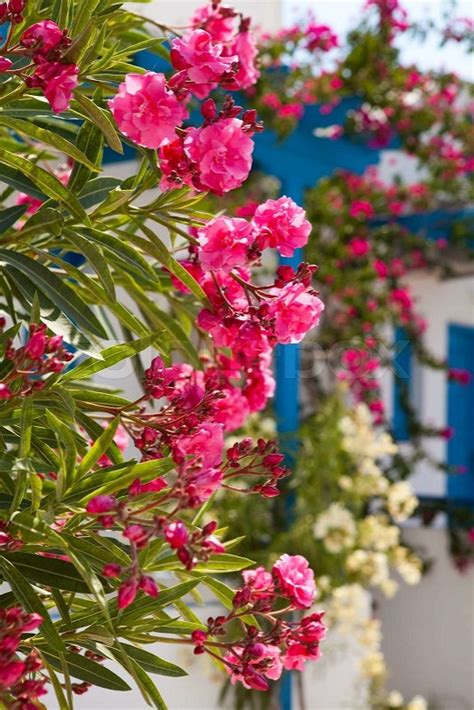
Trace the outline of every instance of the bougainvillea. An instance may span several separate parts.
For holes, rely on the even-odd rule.
[[[172,640],[219,661],[234,682],[262,692],[287,669],[302,670],[306,661],[317,660],[325,633],[323,613],[312,608],[317,595],[314,574],[305,558],[281,553],[270,569],[246,570],[237,591],[212,577],[248,568],[250,561],[237,555],[212,510],[212,501],[230,491],[266,499],[276,497],[288,472],[275,439],[224,438],[266,406],[275,386],[270,364],[277,343],[298,342],[318,323],[324,306],[312,284],[315,267],[306,263],[270,276],[260,268],[263,251],[273,247],[286,254],[307,243],[310,227],[303,209],[287,198],[263,203],[253,218],[236,218],[199,209],[204,190],[219,196],[242,185],[251,170],[254,134],[264,129],[253,107],[243,110],[231,96],[209,98],[209,91],[247,89],[257,81],[256,42],[249,19],[217,2],[199,8],[181,37],[160,26],[163,37],[151,36],[147,21],[118,3],[40,3],[13,0],[0,4],[0,21],[6,29],[2,46],[0,101],[2,203],[0,253],[0,441],[1,455],[0,576],[10,590],[3,595],[0,629],[0,700],[7,708],[29,710],[46,691],[55,691],[60,707],[73,707],[73,695],[86,693],[91,683],[117,692],[130,689],[125,679],[107,666],[117,661],[139,688],[146,702],[163,709],[164,703],[148,672],[183,675],[184,671],[140,646]],[[186,596],[200,583],[216,594],[223,612],[203,622],[186,606]],[[103,162],[105,145],[117,154],[131,148],[137,153],[125,179],[116,178]],[[143,48],[170,59],[167,73],[143,70],[132,62]],[[114,388],[114,371],[118,366],[124,383],[136,372],[135,397],[130,399]]]

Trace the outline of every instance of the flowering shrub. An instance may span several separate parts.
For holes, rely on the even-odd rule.
[[[0,435],[1,453],[0,576],[9,589],[2,597],[0,621],[0,701],[8,708],[30,710],[47,691],[55,691],[60,707],[73,707],[73,695],[85,693],[92,684],[120,692],[130,689],[125,679],[108,668],[108,661],[118,662],[150,704],[163,709],[164,703],[149,674],[183,675],[185,671],[141,647],[173,640],[218,661],[233,682],[262,692],[286,669],[302,670],[306,661],[318,659],[325,632],[322,613],[311,608],[317,595],[314,575],[303,556],[282,554],[266,569],[247,570],[252,561],[235,555],[211,509],[215,496],[229,490],[265,499],[276,497],[287,470],[274,439],[224,441],[224,433],[235,431],[273,395],[274,383],[270,367],[272,351],[278,343],[299,342],[318,322],[324,306],[312,284],[314,265],[280,270],[272,279],[257,274],[263,251],[272,247],[286,254],[307,243],[310,227],[303,210],[287,198],[262,204],[252,219],[215,216],[199,209],[204,189],[219,196],[243,184],[251,168],[254,133],[263,129],[254,109],[242,110],[229,95],[218,103],[208,95],[215,86],[228,90],[250,87],[257,79],[255,42],[248,19],[216,2],[199,8],[183,36],[151,37],[145,20],[116,2],[32,2],[13,0],[0,4],[0,21],[7,31],[1,50],[0,121],[0,179],[5,183],[0,214]],[[221,614],[201,622],[184,600],[198,585],[207,586],[224,606]],[[104,145],[121,155],[125,145],[136,150],[137,160],[124,180],[111,176],[103,165]],[[141,392],[133,401],[104,383],[117,366],[137,371]],[[164,39],[171,43],[169,76],[133,66],[134,53],[147,48],[168,57]],[[237,591],[213,577],[245,569]],[[201,117],[189,113],[188,100],[198,98]]]

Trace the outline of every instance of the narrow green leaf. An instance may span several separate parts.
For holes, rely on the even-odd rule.
[[[101,249],[90,241],[66,228],[63,233],[66,238],[76,247],[79,253],[83,254],[99,278],[108,296],[115,301],[116,297],[114,283],[106,260]]]
[[[22,254],[0,248],[0,261],[4,261],[17,269],[30,278],[43,293],[69,318],[76,327],[84,329],[102,338],[106,338],[107,334],[101,324],[88,305],[51,270],[34,260]]]
[[[49,197],[62,203],[64,207],[79,219],[80,221],[89,222],[87,215],[74,194],[67,188],[53,175],[24,157],[17,155],[5,150],[0,149],[0,162],[10,167],[18,170],[27,177],[45,194]]]
[[[162,697],[152,680],[147,674],[140,664],[130,657],[129,660],[130,665],[133,670],[133,674],[136,681],[139,686],[141,691],[145,698],[149,698],[152,702],[154,707],[160,710],[168,710],[168,708]]]
[[[131,690],[130,686],[120,677],[109,669],[90,659],[77,653],[66,651],[64,654],[68,669],[72,677],[96,686],[116,691],[124,691]],[[56,652],[49,649],[41,649],[42,653],[48,661],[58,672],[62,672],[60,657]]]
[[[25,205],[18,205],[4,209],[0,211],[0,234],[2,234],[15,224],[20,217],[22,217],[28,206],[29,205],[23,204]]]
[[[123,147],[120,138],[109,114],[86,96],[77,90],[74,95],[76,100],[89,118],[102,132],[109,146],[117,153],[123,154]]]
[[[88,587],[73,565],[62,560],[41,556],[36,554],[20,552],[15,552],[6,557],[24,577],[34,582],[47,586],[51,586],[56,588],[73,592],[86,593],[90,591]]]
[[[137,340],[122,344],[113,346],[102,351],[101,355],[102,359],[89,358],[81,363],[75,368],[70,370],[60,377],[60,382],[66,382],[75,381],[89,378],[101,371],[107,369],[124,360],[134,356],[147,348],[152,346],[162,333],[153,333]]]
[[[93,444],[88,451],[77,468],[75,476],[76,480],[83,477],[109,449],[109,447],[112,443],[120,421],[120,417],[116,417]]]
[[[188,675],[187,672],[178,666],[155,655],[145,650],[128,644],[122,643],[122,647],[130,658],[136,661],[142,668],[145,672],[172,677],[182,677]]]
[[[40,142],[53,147],[77,161],[85,165],[92,171],[96,172],[100,169],[92,163],[83,152],[72,143],[53,131],[40,127],[31,122],[3,115],[0,115],[0,124],[9,128],[17,132],[32,138]]]
[[[18,601],[24,606],[27,611],[37,613],[44,619],[39,629],[45,639],[56,649],[61,650],[66,649],[62,639],[59,635],[49,615],[47,610],[29,582],[16,568],[12,563],[4,557],[0,555],[0,570],[5,579],[9,584]]]

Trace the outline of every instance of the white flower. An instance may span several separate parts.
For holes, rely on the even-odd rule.
[[[390,708],[399,708],[403,705],[404,699],[400,692],[396,691],[391,691],[387,698],[387,703]]]
[[[317,519],[313,529],[315,538],[323,540],[323,544],[329,552],[337,554],[346,548],[350,548],[354,544],[356,532],[356,524],[351,512],[338,503],[332,503],[327,510],[320,514]]]
[[[399,481],[390,486],[387,497],[387,506],[390,513],[396,521],[401,522],[407,519],[414,512],[418,505],[418,500],[414,494],[411,485],[406,481]]]
[[[383,552],[398,545],[400,533],[399,528],[393,525],[389,525],[387,517],[380,515],[370,515],[359,522],[358,529],[358,542],[362,547],[373,549],[380,552]]]
[[[327,619],[330,624],[337,624],[342,631],[346,631],[361,621],[367,613],[368,608],[367,601],[367,594],[361,585],[357,584],[350,584],[341,586],[334,589],[328,602],[327,611]]]
[[[421,695],[417,695],[406,705],[406,710],[427,710],[428,706],[427,702]]]
[[[368,678],[374,678],[382,676],[387,672],[383,655],[380,651],[376,651],[369,654],[361,660],[360,666],[362,675]]]
[[[346,561],[346,567],[348,571],[356,574],[363,578],[366,583],[373,586],[379,586],[389,578],[389,571],[387,558],[385,554],[377,552],[372,552],[359,549],[350,554]]]

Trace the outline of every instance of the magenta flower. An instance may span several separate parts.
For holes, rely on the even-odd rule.
[[[186,79],[185,87],[191,90],[198,98],[206,98],[209,94],[226,76],[232,76],[232,68],[237,62],[237,56],[225,56],[223,43],[215,42],[209,33],[204,30],[197,29],[188,33],[181,38],[177,38],[172,41],[170,56],[173,65],[179,72],[184,72]]]
[[[58,114],[68,110],[74,90],[78,83],[79,68],[74,64],[66,64],[59,62],[44,62],[40,63],[32,76],[28,78],[27,85],[41,88],[53,111]]]
[[[242,130],[243,122],[236,118],[225,118],[205,127],[189,129],[184,142],[184,151],[188,158],[198,166],[200,182],[203,190],[209,190],[217,195],[221,195],[242,185],[247,178],[251,169],[254,144],[249,135]]]
[[[288,257],[292,256],[295,249],[303,247],[307,244],[309,235],[311,231],[311,225],[307,219],[305,211],[290,198],[284,196],[276,200],[268,200],[256,209],[253,221],[262,235],[266,246],[276,248],[281,255]]]
[[[284,344],[301,342],[306,333],[318,324],[325,306],[318,296],[311,292],[301,283],[291,283],[286,285],[281,289],[271,289],[275,296],[269,304],[269,315],[274,317],[275,321],[274,332],[278,343]]]
[[[233,81],[233,88],[239,89],[246,89],[256,84],[259,77],[260,73],[256,66],[256,61],[258,54],[257,44],[255,36],[246,30],[238,33],[231,47],[231,52],[236,55],[239,65],[237,73]]]
[[[24,47],[36,53],[45,55],[50,51],[59,48],[62,44],[68,32],[61,29],[54,21],[47,19],[34,24],[25,30],[20,38],[20,44]]]
[[[148,72],[144,75],[133,73],[127,74],[124,82],[120,84],[118,92],[108,103],[118,127],[123,134],[131,140],[141,146],[153,149],[157,149],[167,141],[171,141],[176,137],[175,130],[188,116],[188,111],[168,86],[163,73]]]
[[[113,496],[107,495],[98,495],[89,501],[86,506],[86,512],[93,514],[102,514],[114,510],[116,506],[116,500]]]
[[[222,216],[214,219],[197,231],[200,244],[199,260],[203,269],[208,269],[229,271],[236,266],[245,266],[248,262],[248,250],[254,240],[255,235],[252,225],[243,219]]]
[[[316,598],[316,588],[313,571],[310,569],[308,561],[302,555],[297,555],[291,556],[287,554],[283,554],[277,561],[272,568],[272,572],[276,582],[283,596],[287,597],[295,607],[301,609],[310,607]]]
[[[128,607],[135,600],[138,590],[138,581],[134,579],[130,579],[125,582],[121,584],[118,593],[118,605],[119,609],[124,609]]]

